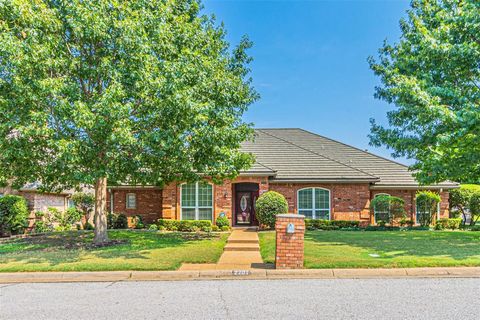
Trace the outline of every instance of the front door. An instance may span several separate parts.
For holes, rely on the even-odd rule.
[[[246,191],[236,191],[236,202],[235,219],[236,225],[251,225],[254,221],[255,217],[254,206],[256,196],[256,192]]]

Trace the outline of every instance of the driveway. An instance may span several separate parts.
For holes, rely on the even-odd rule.
[[[347,279],[317,280],[250,280],[143,282],[75,283],[0,284],[0,319],[271,319],[425,319],[478,319],[478,311],[476,302],[480,296],[480,279],[445,279],[425,278],[423,279],[365,279],[361,280]]]

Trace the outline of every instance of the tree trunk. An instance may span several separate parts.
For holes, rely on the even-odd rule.
[[[95,186],[95,213],[94,220],[95,224],[94,237],[94,244],[101,244],[105,243],[109,241],[107,231],[107,217],[106,213],[107,195],[107,177],[97,179]]]

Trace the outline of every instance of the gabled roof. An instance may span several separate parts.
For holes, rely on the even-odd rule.
[[[270,177],[272,182],[369,182],[380,188],[418,188],[419,184],[412,175],[407,166],[325,137],[300,129],[295,128],[291,129],[255,129],[255,141],[242,144],[242,151],[254,153],[257,163],[254,167],[265,166],[276,173]],[[457,187],[457,183],[445,182],[432,186],[424,187],[441,187],[448,188]]]

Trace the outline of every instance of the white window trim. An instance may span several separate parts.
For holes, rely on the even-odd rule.
[[[126,209],[136,209],[137,207],[137,200],[136,193],[127,193],[126,196]],[[135,199],[135,206],[131,207],[130,205],[129,207],[129,199],[128,201],[129,196],[130,196],[133,195]]]
[[[324,190],[328,192],[329,205],[328,210],[329,211],[328,216],[328,220],[331,220],[331,207],[332,203],[331,198],[331,191],[328,189],[320,187],[306,187],[297,190],[297,197],[296,201],[297,211],[300,215],[300,210],[303,210],[299,208],[299,195],[300,191],[304,190],[313,189],[312,196],[312,202],[313,200],[312,207],[312,219],[316,219],[316,212],[317,208],[315,206],[315,194],[314,189],[319,189]],[[320,210],[326,210],[324,209],[317,209]],[[307,209],[302,209],[305,210],[309,210]]]
[[[376,198],[378,196],[391,196],[390,194],[386,193],[378,193],[377,195],[376,193],[374,198]],[[375,206],[373,209],[374,214],[373,215],[374,221],[375,226],[377,222],[376,221],[376,217]]]
[[[183,206],[182,200],[183,201],[182,193],[183,185],[189,184],[187,183],[182,183],[180,186],[180,220],[183,220],[183,209],[195,209],[195,220],[200,220],[199,217],[199,209],[202,208],[207,208],[212,209],[212,216],[211,221],[213,221],[214,217],[214,185],[210,183],[205,183],[212,187],[212,205],[210,206],[205,206],[199,207],[199,199],[198,194],[199,186],[199,182],[195,182],[195,206]]]

